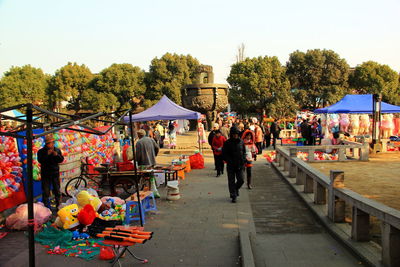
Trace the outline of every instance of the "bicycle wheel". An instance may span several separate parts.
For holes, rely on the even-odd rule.
[[[121,177],[122,178],[117,178],[113,184],[114,191],[118,197],[125,199],[133,194],[137,191],[137,188],[134,180],[132,179]],[[139,189],[143,188],[141,187],[143,186],[141,181],[139,181]]]
[[[65,192],[67,196],[72,197],[73,193],[76,192],[80,191],[86,188],[87,188],[87,183],[86,179],[81,176],[77,177],[76,177],[68,181],[65,187]]]

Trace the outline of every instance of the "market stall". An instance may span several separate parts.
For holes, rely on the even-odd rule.
[[[15,182],[8,185],[8,188],[17,188],[16,182],[22,170],[18,168],[23,164],[18,164],[19,156],[18,152],[13,143],[15,138],[23,140],[22,147],[24,158],[26,154],[26,167],[27,177],[26,181],[28,206],[27,204],[28,219],[27,223],[28,227],[29,247],[29,266],[35,266],[34,229],[37,224],[35,220],[33,207],[34,187],[34,178],[39,178],[35,175],[34,162],[34,151],[35,141],[47,135],[56,133],[64,130],[97,135],[106,135],[129,111],[124,112],[122,116],[110,116],[108,120],[98,120],[102,116],[107,116],[107,114],[101,113],[94,114],[83,118],[72,115],[57,113],[45,110],[30,103],[27,103],[0,110],[0,120],[6,119],[16,121],[19,125],[0,132],[1,140],[7,143],[7,148],[12,150],[3,155],[6,164],[4,172],[12,174]],[[101,121],[109,125],[105,131],[101,131],[94,128],[87,124],[90,120],[96,120]],[[26,115],[22,117],[13,117],[6,114],[13,110],[26,110]],[[34,131],[42,128],[44,132],[38,133]],[[19,189],[24,188],[19,182]],[[26,134],[21,134],[22,130]]]

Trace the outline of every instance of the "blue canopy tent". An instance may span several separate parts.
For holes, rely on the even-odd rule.
[[[362,113],[373,114],[373,94],[367,94],[365,95],[347,95],[338,102],[328,107],[318,109],[314,110],[314,113]],[[381,101],[381,113],[400,113],[400,106],[392,105]]]
[[[164,95],[157,103],[148,109],[140,113],[131,116],[133,122],[144,121],[164,120],[193,119],[199,119],[202,115],[199,113],[182,107],[171,101],[168,97]],[[124,119],[125,123],[130,121],[129,116],[125,116]]]

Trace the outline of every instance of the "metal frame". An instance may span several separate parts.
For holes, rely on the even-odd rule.
[[[22,138],[27,140],[27,178],[28,222],[29,257],[29,266],[35,266],[34,228],[33,192],[33,163],[32,140],[63,129],[68,129],[73,131],[82,132],[98,135],[103,135],[109,132],[116,124],[125,125],[123,118],[129,113],[130,119],[131,141],[132,151],[135,152],[133,129],[131,115],[132,117],[132,110],[122,111],[122,115],[120,115],[116,118],[112,117],[118,112],[106,113],[101,112],[84,117],[68,114],[49,111],[34,105],[31,103],[27,103],[5,108],[0,110],[0,122],[4,118],[22,123],[22,126],[7,132],[0,132],[0,136],[8,136],[16,138]],[[112,125],[105,131],[99,131],[83,123],[91,120],[109,123]],[[1,114],[3,112],[26,108],[26,114],[25,119],[12,117]],[[33,129],[45,128],[45,132],[35,135],[33,133]],[[43,120],[50,117],[56,118],[54,122],[41,122],[38,120]],[[135,178],[136,188],[138,188],[137,170],[135,167]],[[26,136],[19,135],[18,132],[22,130],[26,130]],[[99,117],[109,117],[110,120],[99,119]],[[136,166],[136,160],[135,153],[133,153],[134,157],[134,166]],[[140,221],[142,227],[143,225],[143,219],[140,215]],[[139,190],[137,190],[137,197],[140,198]],[[84,129],[78,129],[73,126],[79,126]],[[142,209],[140,202],[139,209]]]

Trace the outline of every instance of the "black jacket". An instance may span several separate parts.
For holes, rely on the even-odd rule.
[[[242,139],[237,139],[229,138],[224,144],[222,151],[223,158],[227,163],[227,168],[232,169],[239,169],[244,168],[244,165],[246,161],[245,148],[244,143]]]
[[[39,150],[37,154],[39,163],[41,164],[41,172],[42,176],[44,176],[50,174],[54,174],[59,173],[59,163],[63,162],[64,161],[64,157],[63,157],[60,149],[56,148],[53,149],[57,152],[57,156],[53,155],[48,155],[48,148],[45,146]]]
[[[217,131],[213,130],[209,133],[208,138],[208,142],[211,147],[212,147],[212,141],[215,135],[215,132]]]

